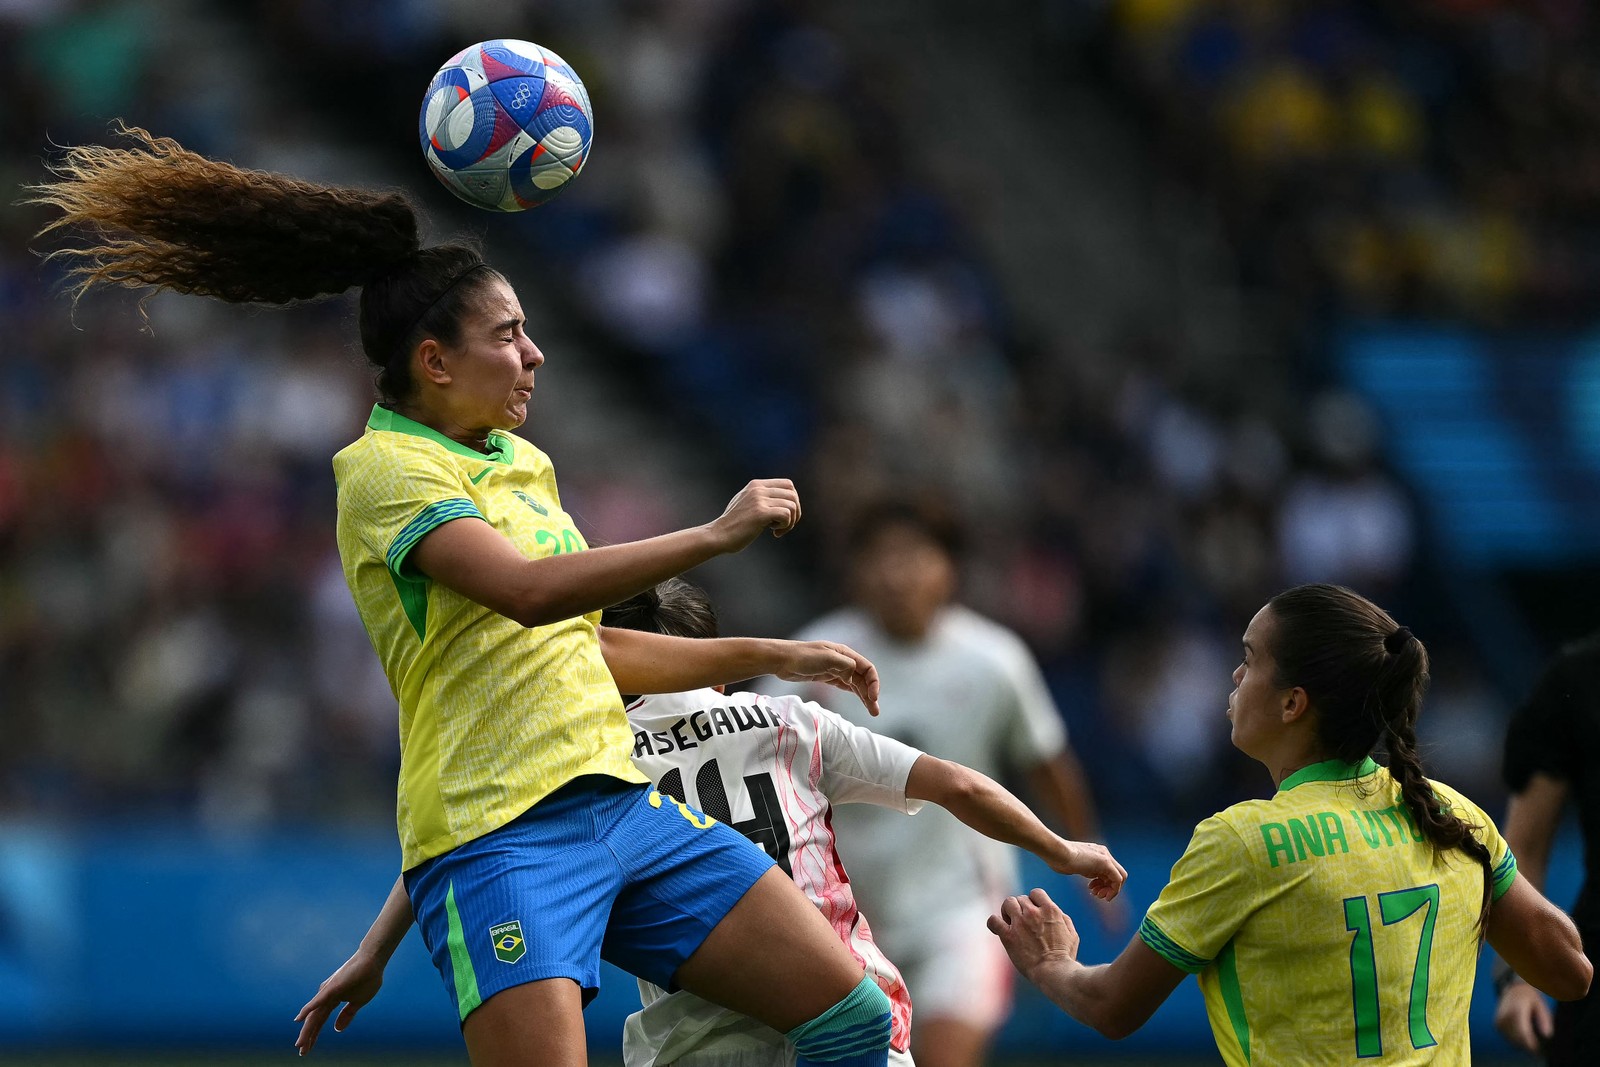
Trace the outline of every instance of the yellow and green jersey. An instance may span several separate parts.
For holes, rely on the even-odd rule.
[[[1469,1064],[1468,1011],[1476,965],[1484,873],[1478,862],[1458,849],[1437,853],[1420,835],[1389,772],[1369,759],[1357,766],[1333,760],[1306,767],[1285,779],[1273,799],[1240,803],[1202,822],[1138,931],[1144,943],[1177,967],[1198,975],[1218,1048],[1227,1064]],[[1495,899],[1509,889],[1516,875],[1516,860],[1490,819],[1459,792],[1434,782],[1439,798],[1471,825],[1490,852]]]
[[[429,580],[408,563],[408,553],[428,531],[455,519],[483,520],[510,539],[524,556],[538,558],[584,550],[585,543],[559,502],[552,466],[542,451],[512,434],[491,433],[486,454],[476,451],[381,406],[374,409],[363,436],[333,457],[338,491],[337,539],[345,576],[399,704],[401,760],[397,813],[405,870],[506,823],[579,774],[604,774],[639,783],[647,781],[629,762],[634,737],[596,639],[600,612],[530,629]]]

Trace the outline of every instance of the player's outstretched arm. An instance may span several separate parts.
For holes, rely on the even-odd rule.
[[[1023,802],[994,780],[972,768],[923,753],[913,765],[906,784],[906,797],[932,802],[946,809],[967,825],[990,838],[1023,847],[1041,858],[1058,873],[1088,877],[1090,890],[1097,897],[1107,901],[1118,895],[1127,873],[1102,844],[1065,840],[1050,830]]]
[[[1510,889],[1493,904],[1487,924],[1488,941],[1498,954],[1529,984],[1558,1000],[1568,1001],[1582,998],[1589,990],[1593,968],[1583,951],[1580,934],[1570,918],[1540,892],[1519,872]]]
[[[441,524],[423,536],[409,552],[408,562],[435,582],[526,626],[538,626],[601,610],[720,555],[740,551],[768,529],[779,537],[798,523],[801,511],[798,493],[787,479],[753,480],[731,500],[723,514],[709,524],[640,541],[529,560],[508,538],[479,518],[461,518]]]
[[[304,1056],[311,1052],[327,1019],[341,1003],[345,1005],[334,1024],[335,1031],[341,1031],[347,1027],[360,1009],[373,999],[381,987],[386,965],[413,922],[413,911],[401,877],[397,879],[378,916],[352,956],[321,984],[317,993],[294,1018],[303,1024],[295,1043],[299,1055]]]
[[[1079,937],[1070,917],[1061,911],[1043,889],[1035,889],[1027,896],[1007,897],[998,913],[989,917],[988,928],[999,937],[1017,969],[1071,1017],[1111,1039],[1124,1038],[1142,1026],[1187,975],[1153,951],[1136,935],[1113,963],[1087,967],[1077,960]]]
[[[786,680],[824,683],[855,694],[873,716],[878,714],[879,681],[875,667],[864,657],[842,644],[820,641],[805,642],[751,638],[682,638],[614,627],[600,627],[601,652],[621,693],[672,693],[736,682],[770,673]]]

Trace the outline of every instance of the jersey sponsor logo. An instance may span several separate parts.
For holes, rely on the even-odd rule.
[[[512,491],[516,497],[540,515],[548,517],[548,510],[533,497],[519,490]]]
[[[775,726],[777,722],[759,704],[746,707],[715,708],[708,711],[696,711],[689,716],[680,718],[665,730],[655,731],[635,730],[634,758],[652,755],[659,755],[695,748],[701,743],[715,736]]]
[[[479,472],[477,475],[469,476],[469,480],[472,484],[476,485],[494,469],[490,467]]]
[[[515,964],[526,954],[526,947],[519,919],[490,927],[489,935],[496,958],[504,963]]]

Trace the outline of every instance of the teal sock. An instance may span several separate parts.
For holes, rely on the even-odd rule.
[[[885,1067],[891,1032],[891,1004],[888,997],[869,976],[865,976],[845,998],[818,1017],[795,1028],[786,1035],[798,1052],[796,1067]]]

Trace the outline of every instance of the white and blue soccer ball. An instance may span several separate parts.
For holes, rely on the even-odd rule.
[[[419,126],[421,146],[432,173],[454,194],[477,207],[500,211],[518,211],[547,202],[565,188],[585,164],[593,137],[592,108],[585,86],[571,66],[553,51],[524,40],[498,39],[472,45],[451,58],[432,79],[422,105]]]

